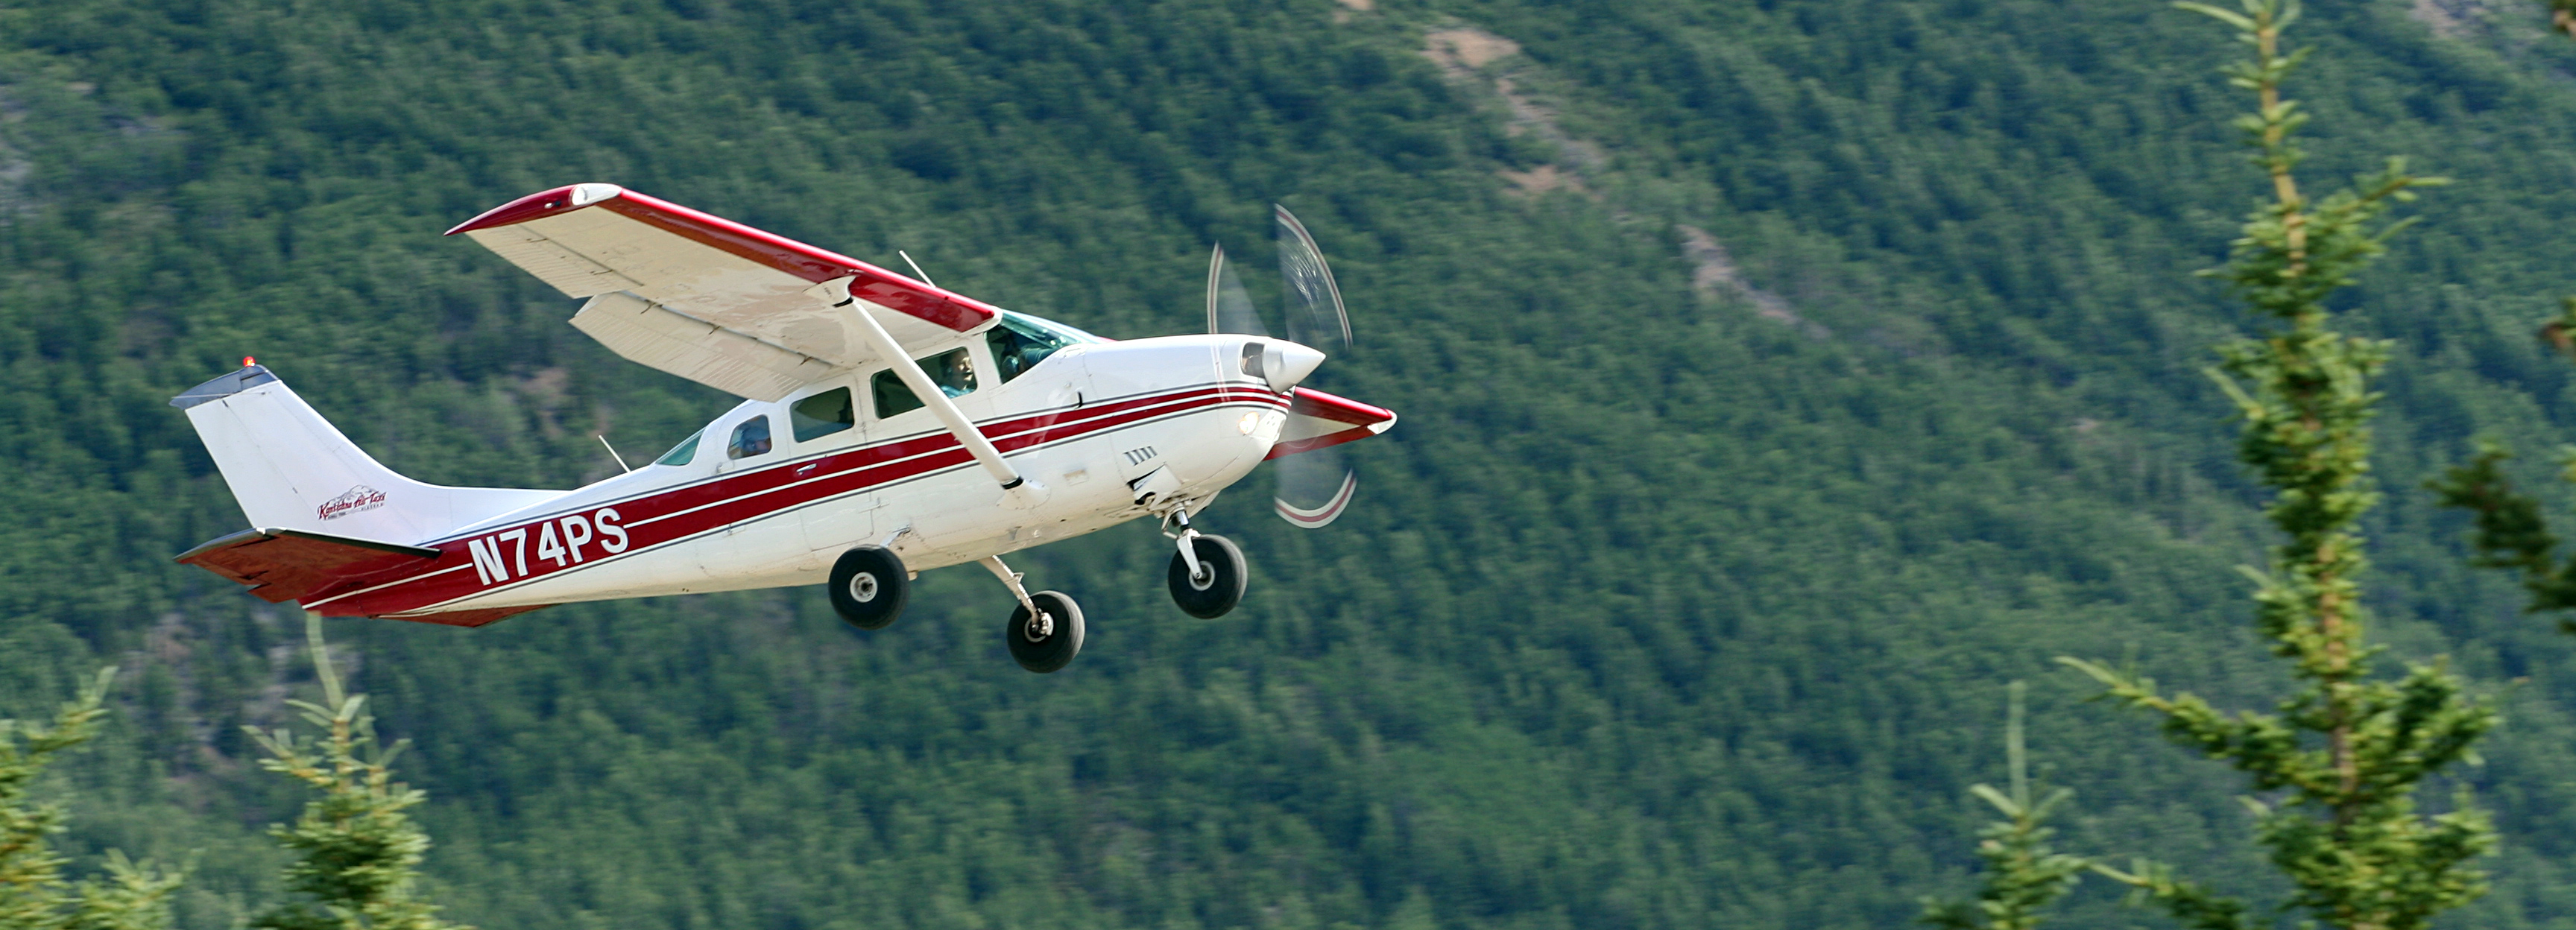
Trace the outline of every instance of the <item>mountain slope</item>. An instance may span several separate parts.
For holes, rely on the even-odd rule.
[[[2214,262],[2255,189],[2223,121],[2243,105],[2213,74],[2223,36],[2158,7],[2011,2],[1227,4],[413,3],[115,2],[12,7],[0,121],[10,287],[0,292],[0,413],[21,478],[0,490],[22,527],[0,551],[0,708],[35,707],[67,670],[114,659],[135,669],[117,739],[79,767],[81,845],[206,852],[182,913],[190,926],[221,926],[263,892],[258,827],[293,809],[235,734],[297,684],[294,621],[165,557],[240,521],[168,395],[255,353],[388,464],[427,481],[564,486],[606,473],[593,431],[633,454],[684,437],[725,399],[615,359],[562,324],[571,303],[440,228],[523,192],[607,180],[873,260],[905,248],[958,291],[1121,337],[1192,329],[1207,242],[1257,256],[1270,199],[1298,210],[1334,260],[1364,345],[1327,387],[1404,413],[1390,437],[1349,447],[1366,470],[1363,505],[1326,533],[1291,534],[1247,486],[1207,518],[1253,553],[1253,598],[1222,621],[1191,620],[1162,601],[1160,537],[1138,526],[1033,552],[1023,569],[1083,599],[1094,639],[1066,674],[1028,677],[994,643],[1005,599],[980,573],[933,572],[896,628],[851,634],[811,590],[556,608],[479,631],[335,621],[431,803],[432,871],[457,920],[503,926],[1205,925],[1886,927],[1967,880],[1972,782],[1997,778],[2001,683],[2032,678],[2039,755],[2080,797],[2069,846],[2190,861],[2231,890],[2265,889],[2228,776],[2098,705],[2047,659],[2129,651],[2167,682],[2242,703],[2274,680],[2248,636],[2238,564],[2263,545],[2203,348],[2242,323],[2191,270]],[[2483,429],[2538,449],[2563,437],[2568,372],[2525,335],[2563,285],[2546,248],[2576,206],[2559,180],[2576,126],[2559,51],[2446,40],[2382,2],[2314,11],[2318,179],[2400,152],[2457,179],[2355,300],[2355,327],[2403,340],[2387,389],[2376,599],[2399,657],[2445,653],[2505,698],[2512,722],[2471,779],[2507,831],[2497,893],[2459,923],[2515,928],[2566,923],[2572,645],[2458,562],[2457,529],[2415,486]],[[2130,924],[2098,888],[2068,908],[2069,927]],[[1472,63],[1429,35],[1492,35]]]

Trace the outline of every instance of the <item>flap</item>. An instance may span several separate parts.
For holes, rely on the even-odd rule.
[[[573,326],[626,359],[752,400],[777,401],[797,389],[847,367],[673,311],[623,291],[592,297],[570,321]]]
[[[850,277],[850,294],[906,349],[922,348],[991,326],[998,308],[842,255],[608,184],[584,184],[544,191],[506,204],[454,228],[573,298],[623,295],[641,306],[587,306],[574,324],[627,358],[746,397],[771,401],[822,375],[879,361],[845,310],[827,306],[811,294],[815,284]],[[692,336],[684,321],[703,326]],[[779,379],[803,378],[780,388]]]
[[[175,562],[200,566],[252,589],[252,593],[274,603],[298,599],[326,585],[417,561],[437,559],[441,550],[393,543],[333,536],[288,529],[254,529],[231,534],[203,544],[175,557]]]

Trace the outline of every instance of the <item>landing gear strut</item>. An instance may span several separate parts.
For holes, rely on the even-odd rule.
[[[1085,628],[1081,609],[1068,595],[1055,591],[1027,592],[1022,583],[1022,575],[1012,571],[997,557],[987,557],[981,563],[1008,586],[1019,603],[1006,626],[1005,639],[1012,658],[1027,671],[1044,674],[1061,669],[1077,655],[1083,643]]]
[[[1214,619],[1228,613],[1239,603],[1248,586],[1248,569],[1241,549],[1225,537],[1202,534],[1190,528],[1186,511],[1175,510],[1166,523],[1166,533],[1176,540],[1178,550],[1170,563],[1167,575],[1168,586],[1176,604],[1186,613],[1204,619]]]

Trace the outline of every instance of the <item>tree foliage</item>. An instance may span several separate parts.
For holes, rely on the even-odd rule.
[[[425,801],[426,793],[392,781],[390,765],[408,743],[379,747],[373,717],[364,711],[366,695],[345,693],[322,635],[320,615],[307,615],[308,648],[325,697],[322,703],[288,701],[319,734],[305,741],[289,728],[250,734],[269,755],[260,764],[318,792],[294,823],[271,827],[271,836],[298,857],[284,872],[284,886],[293,899],[265,911],[251,925],[267,930],[471,930],[435,918],[437,907],[417,897],[418,869],[431,842],[405,811]]]
[[[106,877],[74,882],[60,874],[67,858],[51,850],[48,838],[63,831],[65,815],[59,804],[33,802],[30,790],[53,756],[89,741],[107,712],[102,703],[116,670],[111,666],[83,684],[76,699],[62,705],[48,724],[0,718],[0,930],[158,930],[169,925],[169,912],[164,900],[181,880],[179,875],[157,871],[149,862],[138,863],[113,850],[105,859]]]
[[[2073,797],[2072,789],[2058,787],[2034,799],[2028,766],[2024,731],[2025,683],[2011,682],[2006,734],[2008,790],[2000,791],[1987,784],[1975,784],[1970,790],[2004,816],[1981,830],[1977,853],[1983,863],[1983,886],[1974,902],[1927,900],[1922,922],[1948,930],[2037,930],[2047,908],[2073,888],[2092,863],[2083,857],[2054,851],[2048,844],[2056,832],[2044,822]]]

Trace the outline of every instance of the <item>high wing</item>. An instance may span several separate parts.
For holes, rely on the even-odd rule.
[[[772,402],[815,380],[880,360],[845,312],[815,298],[822,282],[851,277],[849,292],[907,350],[989,327],[1000,313],[995,307],[848,257],[608,184],[578,184],[524,196],[449,230],[469,237],[571,297],[591,298],[571,320],[574,326],[630,360],[747,398]]]

